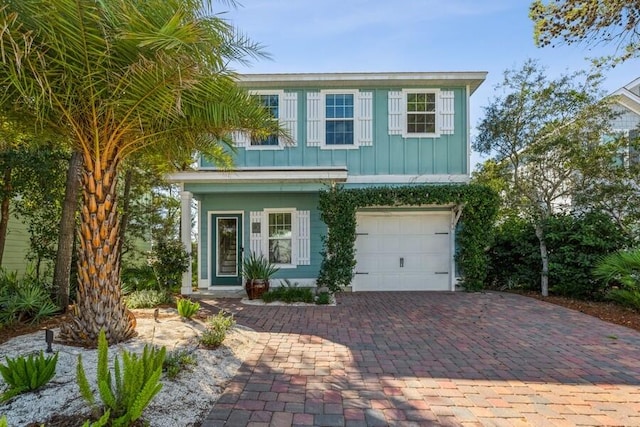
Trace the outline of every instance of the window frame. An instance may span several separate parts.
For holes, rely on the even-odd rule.
[[[274,263],[275,266],[281,269],[290,269],[297,268],[297,261],[298,245],[297,212],[297,208],[265,208],[263,211],[265,216],[264,221],[265,232],[262,234],[263,240],[262,245],[265,256],[269,259],[269,244],[270,240],[269,233],[269,218],[270,214],[288,213],[291,214],[291,262],[286,264]]]
[[[337,89],[333,89],[329,90],[320,90],[321,95],[320,106],[322,114],[321,127],[321,143],[320,148],[327,150],[344,150],[359,149],[359,142],[360,138],[359,129],[359,119],[360,115],[359,104],[359,95],[360,91],[355,89],[347,89],[343,90]],[[353,123],[353,144],[327,144],[327,135],[326,137],[327,122],[333,120],[326,117],[326,103],[327,95],[353,95],[353,116],[351,119]]]
[[[440,126],[440,116],[441,112],[440,97],[440,89],[432,89],[419,88],[415,89],[402,89],[402,136],[405,138],[428,138],[439,137],[441,133]],[[434,121],[434,132],[408,132],[408,115],[416,113],[408,111],[408,96],[411,94],[434,94],[434,109],[433,113]],[[431,114],[430,112],[425,114]]]
[[[283,90],[252,90],[248,92],[252,96],[278,96],[278,118],[279,123],[282,123],[281,118],[282,105],[284,97],[285,91]],[[280,150],[284,149],[284,144],[281,137],[277,137],[278,144],[272,145],[252,145],[250,137],[248,142],[244,148],[247,150],[255,150],[259,151],[264,150]]]

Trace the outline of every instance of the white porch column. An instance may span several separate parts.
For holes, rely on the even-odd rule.
[[[191,207],[192,193],[187,191],[181,191],[181,240],[186,250],[190,257],[192,256],[191,235]],[[192,273],[191,262],[189,262],[187,271],[183,273],[181,289],[181,294],[186,295],[192,294]]]

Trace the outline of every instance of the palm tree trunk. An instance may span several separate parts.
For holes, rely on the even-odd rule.
[[[4,172],[3,182],[4,195],[0,204],[0,265],[1,267],[6,241],[7,232],[8,228],[11,187],[11,179],[12,169],[8,166]]]
[[[126,340],[134,336],[136,323],[134,315],[125,307],[121,296],[120,275],[120,254],[117,249],[119,244],[119,219],[116,202],[117,161],[112,160],[103,169],[98,161],[85,157],[82,179],[82,190],[81,227],[79,235],[80,249],[78,255],[78,292],[76,309],[71,321],[61,328],[61,338],[96,346],[100,330],[104,328],[108,342],[112,344]]]
[[[82,154],[78,152],[74,152],[69,162],[69,166],[66,179],[65,196],[62,209],[54,274],[54,286],[57,290],[58,306],[65,312],[69,304],[70,278],[74,246],[75,226],[75,215],[78,203],[77,198],[80,182],[79,176],[82,163]]]
[[[131,187],[133,176],[132,170],[129,166],[125,172],[124,183],[124,188],[122,196],[122,214],[120,224],[118,251],[122,257],[123,251],[123,245],[124,247],[126,229],[128,225],[130,210],[130,199]]]

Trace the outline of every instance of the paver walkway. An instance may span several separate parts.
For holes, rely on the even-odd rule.
[[[339,295],[336,307],[299,307],[249,306],[232,299],[209,300],[209,304],[234,312],[238,322],[262,332],[260,340],[203,423],[203,427],[222,426],[278,426],[301,425],[328,426],[414,426],[421,425],[466,426],[554,426],[591,425],[640,426],[640,333],[558,306],[521,296],[497,293],[360,293]]]

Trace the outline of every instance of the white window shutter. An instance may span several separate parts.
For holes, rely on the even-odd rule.
[[[454,107],[455,95],[453,91],[439,91],[439,120],[440,118],[439,129],[441,134],[454,134],[454,118],[455,116],[454,111]]]
[[[297,265],[310,265],[310,211],[306,210],[304,211],[297,211]]]
[[[280,109],[280,121],[285,129],[287,129],[292,139],[290,143],[293,146],[297,146],[297,137],[298,139],[297,131],[298,127],[297,110],[297,93],[294,92],[290,93],[284,93]]]
[[[362,146],[373,146],[373,122],[372,118],[373,102],[373,92],[358,92],[358,123],[359,129],[357,145]]]
[[[265,236],[268,230],[265,230],[264,211],[250,211],[250,227],[249,231],[250,235],[250,249],[251,253],[258,255],[264,255],[263,246],[263,233]],[[261,224],[255,228],[254,229],[254,224]],[[246,257],[250,254],[245,254]],[[254,232],[254,230],[258,231],[260,232]]]
[[[403,101],[403,95],[401,91],[388,91],[388,135],[401,135],[403,132],[403,118],[404,110]]]
[[[246,147],[250,145],[250,136],[247,132],[239,131],[234,131],[232,134],[232,140],[235,146],[238,147]]]
[[[307,146],[321,146],[323,141],[323,119],[324,115],[322,98],[322,94],[319,92],[309,92],[307,95]]]

